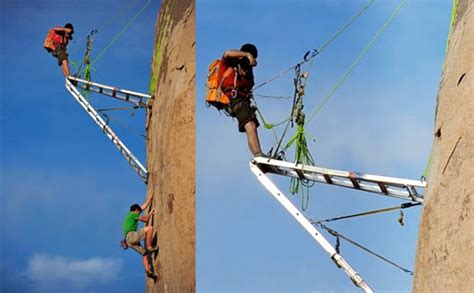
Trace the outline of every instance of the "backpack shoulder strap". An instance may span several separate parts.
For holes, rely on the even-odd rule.
[[[223,81],[233,73],[234,73],[234,88],[236,88],[237,81],[237,77],[238,73],[237,69],[232,67],[228,67],[224,72],[220,81],[220,85],[222,85]]]

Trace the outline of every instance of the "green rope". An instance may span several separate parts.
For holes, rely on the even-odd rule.
[[[372,5],[375,0],[369,0],[363,8],[355,15],[331,38],[318,49],[319,54],[320,53],[331,43],[341,34],[356,20]]]
[[[373,37],[367,45],[363,49],[348,68],[339,79],[332,88],[312,114],[308,120],[308,124],[312,120],[321,109],[335,93],[341,86],[347,78],[352,72],[355,68],[360,62],[363,57],[376,41],[385,30],[399,12],[407,0],[401,0],[396,8],[382,26]]]
[[[265,118],[261,112],[258,107],[256,107],[256,111],[260,118],[260,120],[265,128],[267,129],[271,129],[274,137],[276,142],[278,139],[276,132],[274,128],[275,126],[279,126],[277,125],[276,125],[268,123],[267,122]]]
[[[334,41],[356,20],[372,5],[375,0],[369,0],[364,7],[360,10],[346,23],[330,38],[318,49],[314,49],[307,52],[305,55],[310,55],[308,58],[312,60]],[[271,78],[254,87],[252,90],[252,92],[265,85],[282,76],[291,70],[295,69],[296,67],[301,65],[309,61],[309,59],[304,58],[304,60],[295,65],[288,68],[282,71]]]
[[[125,5],[114,15],[110,17],[108,21],[104,22],[99,28],[98,31],[101,31],[111,26],[115,21],[115,20],[121,16],[126,12],[132,7],[133,7],[137,0],[133,0],[130,2],[125,6]]]
[[[121,9],[120,9],[113,15],[107,20],[97,27],[100,27],[96,31],[101,31],[109,27],[116,19],[122,15],[127,11],[134,5],[137,0],[132,0],[131,2],[126,5],[123,5]],[[87,38],[87,36],[83,36],[74,40],[73,45],[81,42]],[[77,47],[70,50],[73,53],[78,51],[80,47]]]
[[[311,60],[308,72],[312,70],[311,69],[313,64],[314,58],[316,56],[323,51],[333,42],[346,30],[372,5],[375,0],[369,0],[362,9],[361,9],[354,15],[334,34],[318,49],[314,49],[307,52],[304,57],[302,61],[295,65],[284,70],[268,80],[260,84],[253,88],[252,92],[274,80],[280,77],[291,70],[299,68],[303,64]],[[272,129],[275,140],[278,141],[278,139],[274,128],[284,124],[288,122],[293,118],[292,115],[284,120],[280,122],[276,123],[267,123],[261,111],[257,109],[257,113],[258,113],[262,121],[263,125],[266,129]],[[300,85],[304,88],[306,85],[308,76],[306,76],[303,83]]]
[[[116,42],[131,25],[141,14],[147,7],[151,2],[151,0],[148,0],[147,2],[135,15],[121,30],[109,43],[95,58],[91,63],[92,66],[98,59],[100,59],[103,54]]]
[[[259,109],[260,108],[256,108],[256,110],[262,122],[263,126],[267,129],[274,129],[274,128],[279,126],[287,122],[291,119],[291,117],[287,118],[284,120],[277,123],[268,123],[267,121]]]
[[[319,54],[331,43],[341,34],[354,22],[372,5],[375,0],[369,0],[363,8],[346,23],[339,31],[334,34],[332,38],[331,38],[318,49],[317,48],[317,53]],[[311,72],[313,64],[315,59],[311,58],[308,69],[308,75],[306,79],[304,81],[304,87],[306,86],[310,72]]]
[[[85,68],[83,72],[83,76],[85,80],[90,81],[91,81],[91,71],[94,71],[95,73],[95,69],[90,65],[92,64],[86,64]]]
[[[292,145],[295,144],[295,162],[299,164],[310,165],[314,165],[314,160],[311,154],[307,145],[307,141],[305,133],[304,124],[304,114],[301,113],[298,119],[297,127],[295,135],[291,138],[282,151],[283,153],[287,149]],[[293,196],[297,194],[301,195],[301,206],[303,211],[306,210],[309,204],[309,188],[314,186],[314,182],[305,179],[297,178],[291,178],[290,183],[290,192]]]

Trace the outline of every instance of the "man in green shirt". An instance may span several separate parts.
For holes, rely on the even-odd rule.
[[[138,253],[143,256],[142,258],[144,267],[148,276],[152,276],[153,274],[147,256],[148,253],[157,250],[157,248],[152,247],[153,226],[150,225],[143,228],[137,230],[138,224],[138,220],[146,224],[154,213],[156,209],[152,209],[146,216],[140,216],[141,212],[147,208],[151,204],[152,197],[150,196],[141,206],[137,204],[133,204],[130,208],[130,212],[126,216],[124,220],[123,227],[124,234],[127,245]],[[140,241],[145,239],[145,248],[142,247]]]

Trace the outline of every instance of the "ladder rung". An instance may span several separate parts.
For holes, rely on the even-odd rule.
[[[360,187],[359,183],[356,178],[356,174],[354,172],[350,172],[349,174],[349,178],[352,183],[356,189],[360,189]]]
[[[381,190],[384,194],[388,194],[388,191],[386,187],[383,183],[378,183],[379,186]]]
[[[332,184],[333,182],[330,176],[326,174],[323,174],[324,179],[325,179],[328,184]]]
[[[295,170],[300,180],[301,179],[305,179],[305,176],[303,171],[299,170]]]

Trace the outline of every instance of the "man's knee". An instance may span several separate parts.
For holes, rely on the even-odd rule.
[[[256,122],[252,120],[250,121],[246,123],[245,122],[244,129],[248,132],[255,132],[257,128],[255,123]]]
[[[149,225],[151,226],[148,226],[144,227],[144,230],[147,234],[148,232],[153,230],[153,226]]]

